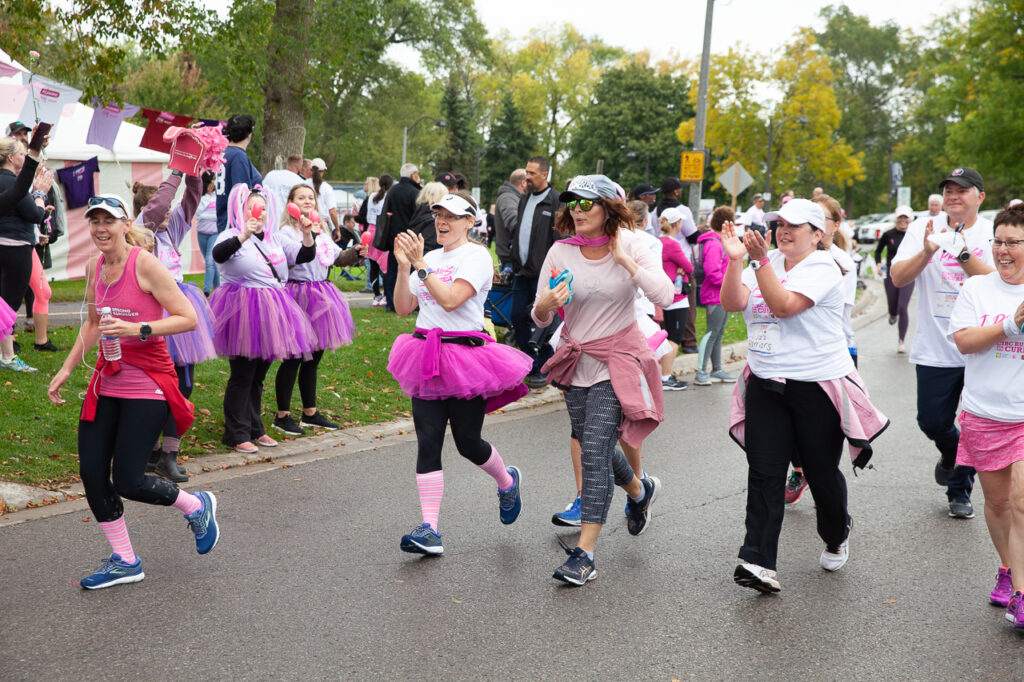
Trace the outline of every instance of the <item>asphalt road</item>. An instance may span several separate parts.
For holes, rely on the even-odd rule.
[[[978,518],[960,522],[947,517],[944,493],[931,479],[936,452],[915,427],[913,367],[895,353],[895,331],[882,319],[859,331],[862,370],[876,402],[894,423],[877,442],[874,468],[849,479],[851,512],[855,519],[848,565],[834,575],[821,570],[811,497],[788,510],[780,548],[781,595],[767,596],[733,585],[732,572],[743,533],[746,466],[741,452],[725,434],[730,387],[719,385],[666,395],[668,419],[647,442],[646,468],[665,483],[648,533],[636,538],[626,533],[620,490],[597,549],[598,579],[578,589],[550,579],[563,557],[555,536],[575,537],[548,520],[572,495],[566,414],[558,405],[488,418],[484,434],[523,475],[524,512],[513,527],[500,525],[493,482],[448,447],[441,525],[446,552],[438,559],[400,553],[398,539],[420,520],[414,478],[415,442],[254,473],[242,469],[205,477],[206,485],[218,494],[223,539],[211,554],[199,557],[184,521],[175,510],[127,503],[129,529],[148,576],[141,583],[88,593],[75,585],[110,551],[89,513],[69,502],[66,512],[0,529],[0,619],[0,680],[75,679],[498,679],[1024,679],[1024,641],[987,601],[998,563],[982,518],[980,488],[975,494]]]

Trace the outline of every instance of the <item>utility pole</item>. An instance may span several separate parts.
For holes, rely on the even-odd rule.
[[[714,0],[707,0],[703,45],[700,69],[699,84],[694,137],[694,151],[704,151],[705,145],[705,139],[706,117],[710,54]],[[688,204],[696,222],[699,217],[700,202],[702,190],[702,182],[690,183],[690,191]],[[705,166],[707,161],[705,156]]]

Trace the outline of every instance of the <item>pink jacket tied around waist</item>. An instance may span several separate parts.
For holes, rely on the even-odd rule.
[[[614,334],[588,342],[580,343],[571,338],[563,324],[560,346],[542,368],[551,383],[561,388],[571,387],[577,361],[584,352],[608,366],[612,387],[622,408],[621,439],[635,448],[664,420],[663,403],[659,365],[636,322]]]
[[[847,375],[841,378],[818,382],[839,414],[842,432],[849,444],[849,451],[854,467],[865,468],[874,453],[871,444],[891,423],[886,416],[873,406],[863,381],[855,368]],[[730,436],[745,450],[745,396],[747,385],[753,375],[748,366],[744,366],[741,379],[733,389],[730,410]],[[785,385],[785,379],[771,379],[781,385]]]

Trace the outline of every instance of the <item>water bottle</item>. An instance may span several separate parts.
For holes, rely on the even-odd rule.
[[[118,337],[109,337],[101,333],[100,346],[100,351],[104,359],[109,362],[121,360],[121,345]],[[101,322],[112,317],[112,309],[109,307],[102,307],[99,312]]]
[[[684,279],[682,275],[677,275],[677,276],[674,282],[674,286],[675,294],[680,295],[682,294]]]

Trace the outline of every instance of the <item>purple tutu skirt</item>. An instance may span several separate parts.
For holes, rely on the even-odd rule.
[[[0,298],[0,339],[4,339],[12,333],[17,316],[16,312],[4,301]]]
[[[407,334],[398,336],[390,352],[388,370],[396,379],[405,395],[426,400],[453,398],[468,399],[483,397],[488,399],[486,411],[491,412],[517,400],[529,392],[523,381],[534,365],[532,359],[517,349],[498,343],[487,343],[482,346],[469,346],[456,343],[440,343],[439,375],[424,380],[422,361],[426,341]]]
[[[300,282],[288,281],[286,288],[298,305],[308,315],[315,337],[315,350],[333,350],[352,343],[355,327],[347,302],[332,281]]]
[[[190,332],[172,335],[165,337],[168,351],[175,365],[181,366],[198,364],[217,357],[217,351],[214,344],[214,334],[211,310],[206,298],[196,285],[190,282],[178,282],[179,288],[192,305],[197,315],[197,328]]]
[[[209,303],[213,315],[214,345],[219,355],[273,361],[309,355],[315,348],[315,337],[308,318],[284,288],[248,287],[233,283],[218,287],[212,293]]]

